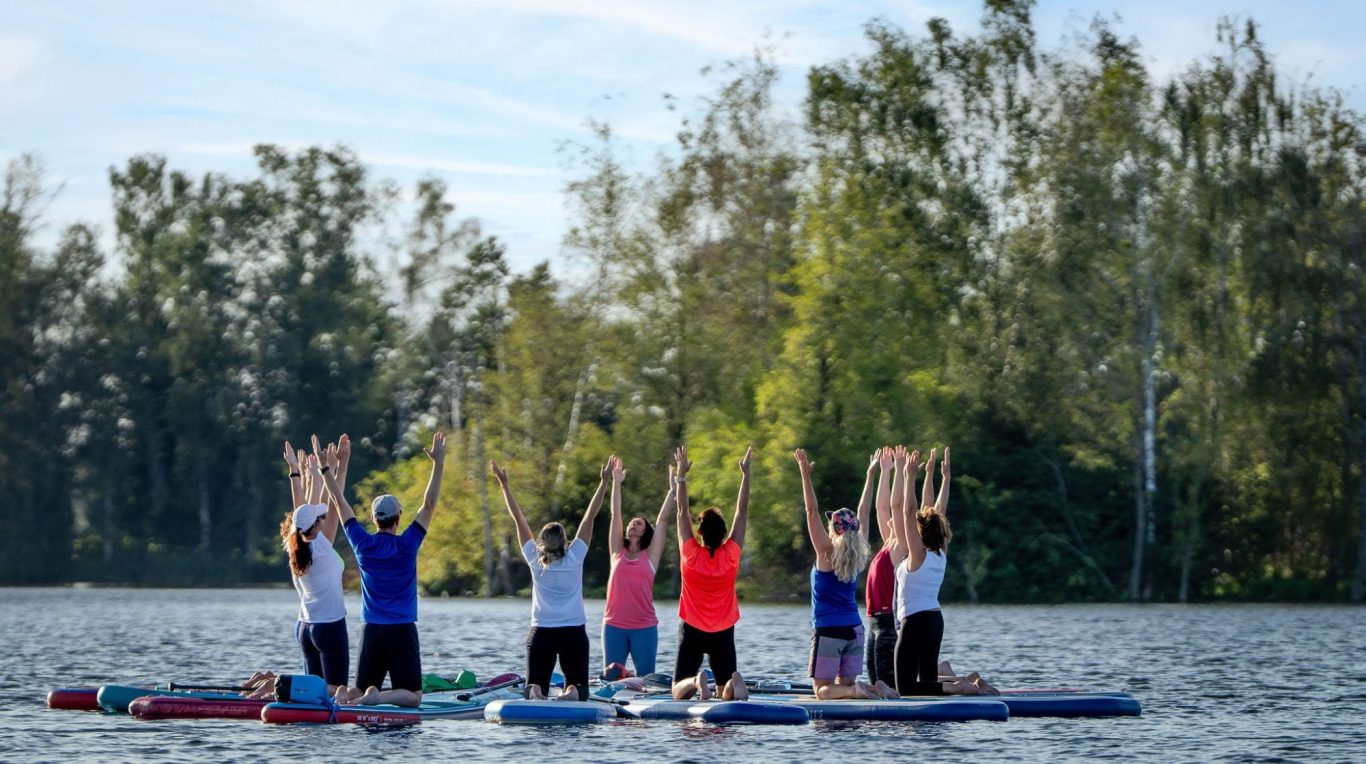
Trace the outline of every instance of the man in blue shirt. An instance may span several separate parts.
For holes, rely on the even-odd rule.
[[[417,555],[432,519],[441,486],[444,465],[445,435],[439,432],[434,435],[431,449],[423,449],[434,463],[422,507],[402,534],[397,531],[402,512],[398,499],[388,494],[375,498],[371,510],[379,531],[371,535],[357,520],[334,476],[335,468],[319,474],[340,509],[345,535],[353,548],[361,574],[363,627],[357,669],[356,687],[338,691],[343,702],[370,705],[384,703],[405,706],[419,706],[422,698],[422,677],[417,628]],[[386,673],[393,689],[380,691]]]

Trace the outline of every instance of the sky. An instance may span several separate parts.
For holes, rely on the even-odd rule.
[[[862,27],[875,16],[918,34],[930,18],[943,17],[961,34],[977,30],[981,4],[976,0],[706,0],[397,0],[369,3],[313,0],[236,0],[230,3],[0,0],[0,163],[29,152],[43,159],[49,186],[60,190],[47,205],[38,244],[48,246],[69,222],[93,223],[112,249],[112,215],[107,172],[137,153],[163,153],[174,169],[250,177],[254,143],[273,143],[289,147],[342,143],[353,148],[376,176],[396,180],[409,195],[417,179],[433,175],[446,181],[459,216],[473,216],[504,242],[516,271],[548,259],[556,270],[565,267],[561,240],[569,223],[562,190],[572,175],[563,146],[566,141],[588,141],[588,118],[610,121],[634,162],[644,165],[670,145],[680,117],[665,108],[664,94],[676,96],[685,109],[712,89],[701,68],[746,56],[759,44],[774,45],[783,74],[779,101],[796,110],[808,67],[868,52]],[[1366,111],[1366,2],[1359,0],[1041,0],[1033,11],[1040,44],[1052,49],[1096,15],[1117,18],[1120,33],[1138,38],[1153,73],[1163,78],[1213,49],[1216,21],[1227,14],[1259,20],[1262,38],[1292,81],[1335,86],[1358,111]]]

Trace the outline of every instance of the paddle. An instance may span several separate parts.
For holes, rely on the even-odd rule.
[[[516,676],[505,681],[480,688],[467,693],[461,693],[456,695],[457,700],[462,701],[467,701],[477,696],[501,689],[521,684],[525,679],[520,676]]]
[[[184,684],[171,682],[167,684],[168,691],[211,691],[234,692],[241,692],[255,689],[236,685],[218,685]]]

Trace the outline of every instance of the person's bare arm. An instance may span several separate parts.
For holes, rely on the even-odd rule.
[[[891,512],[891,487],[892,479],[890,475],[894,468],[894,457],[891,447],[882,447],[877,451],[879,472],[876,500],[876,511],[878,523],[878,527],[884,543],[889,543],[893,536]]]
[[[933,501],[934,487],[934,469],[937,458],[937,448],[932,448],[928,460],[925,464],[926,474],[924,479],[923,488],[920,500],[920,507],[926,507],[931,506]]]
[[[947,509],[949,489],[951,479],[950,456],[950,449],[946,446],[941,464],[941,471],[942,483],[935,504],[935,511],[947,520],[946,513]]]
[[[318,463],[323,465],[322,474],[327,475],[331,468],[327,463],[325,450],[321,448],[316,434],[311,436],[312,456]],[[322,503],[325,495],[326,488],[323,481],[312,481],[306,500],[310,504]]]
[[[830,554],[833,549],[833,544],[822,522],[811,478],[811,472],[814,466],[803,449],[797,449],[793,454],[798,465],[802,483],[805,518],[809,537],[816,555],[816,566],[818,570],[827,571],[831,569]]]
[[[444,471],[444,458],[446,450],[446,436],[441,431],[434,434],[431,449],[423,449],[433,463],[432,469],[422,506],[413,521],[419,523],[425,529],[429,529],[439,497]]]
[[[513,520],[517,530],[520,547],[533,539],[531,529],[509,486],[507,470],[499,467],[494,461],[490,461],[490,470],[499,484],[505,504]]]
[[[338,483],[333,470],[329,469],[329,473],[322,473],[315,457],[309,456],[308,461],[308,466],[314,477],[315,482],[325,485],[332,498],[336,503],[342,525],[355,517],[354,512],[345,498],[341,487]]]
[[[689,504],[686,480],[686,475],[692,466],[685,446],[680,446],[675,451],[675,466],[676,472],[675,483],[677,488],[676,499],[676,531],[681,553],[683,544],[694,536]]]
[[[289,479],[291,494],[291,510],[300,506],[304,497],[302,468],[294,450],[288,441],[284,441],[284,458],[289,470]]]
[[[874,493],[874,474],[879,466],[880,449],[871,455],[865,477],[865,481],[857,511],[857,516],[859,524],[859,534],[866,540],[868,536],[868,524]]]
[[[619,470],[614,467],[612,474],[610,509],[609,536],[608,540],[610,559],[615,561],[623,546],[623,539],[622,498],[621,494],[625,473],[624,467]]]
[[[671,510],[675,510],[677,485],[675,481],[675,467],[670,465],[668,472],[669,486],[657,516],[653,535],[649,549],[650,559],[653,565],[657,570],[667,543],[667,527]]]
[[[350,444],[348,436],[342,435],[340,445],[329,444],[327,451],[327,460],[330,473],[334,475],[341,493],[345,494],[346,477],[350,454]],[[328,511],[324,517],[321,533],[329,542],[333,542],[340,523],[340,510],[336,500],[332,498],[329,490],[327,498]]]
[[[600,469],[600,482],[578,527],[575,539],[583,541],[586,545],[590,545],[596,516],[599,511],[607,489],[608,482],[611,478],[611,472],[616,461],[616,457],[612,454],[607,462]]]
[[[920,455],[918,451],[912,451],[907,467],[906,497],[903,509],[903,525],[905,529],[906,558],[909,570],[917,570],[923,562],[926,552],[920,532],[917,517],[919,508],[915,498],[915,478],[920,467]]]
[[[729,536],[738,545],[743,547],[747,528],[747,513],[749,500],[751,479],[750,468],[752,453],[752,446],[748,446],[746,451],[738,463],[742,476],[737,498],[736,509]]]
[[[908,554],[908,546],[905,525],[905,503],[910,493],[906,488],[908,481],[914,485],[914,474],[908,475],[910,455],[904,446],[899,445],[893,450],[894,456],[895,472],[892,486],[891,509],[893,534],[889,549],[889,554],[893,565],[899,564]]]

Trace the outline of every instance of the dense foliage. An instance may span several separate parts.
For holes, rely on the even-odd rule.
[[[94,231],[73,225],[51,253],[32,245],[44,192],[36,159],[10,165],[0,214],[0,484],[12,528],[0,541],[0,582],[88,580],[193,583],[278,579],[286,575],[274,528],[288,502],[279,442],[352,434],[359,500],[390,490],[409,505],[419,502],[428,467],[417,440],[436,427],[452,434],[444,497],[420,565],[429,592],[508,594],[526,586],[510,526],[482,465],[503,459],[532,522],[577,521],[609,452],[627,460],[626,512],[652,517],[664,492],[668,449],[686,440],[695,460],[694,506],[732,504],[744,445],[757,449],[744,585],[747,596],[802,597],[809,562],[793,447],[812,453],[819,498],[827,509],[855,503],[869,452],[882,443],[954,446],[953,547],[946,597],[1003,601],[1361,598],[1366,568],[1366,310],[1362,274],[1366,222],[1363,123],[1332,90],[1282,82],[1252,23],[1221,23],[1215,52],[1161,82],[1146,71],[1138,44],[1098,21],[1075,47],[1047,52],[1036,45],[1027,1],[987,0],[981,34],[964,38],[936,19],[922,37],[872,22],[868,52],[812,69],[800,118],[773,100],[777,71],[765,54],[715,70],[716,92],[681,120],[677,145],[648,167],[628,167],[607,124],[585,145],[569,145],[572,266],[511,273],[501,243],[456,216],[440,181],[424,181],[401,242],[374,237],[396,194],[346,150],[259,148],[256,178],[190,177],[147,155],[111,171],[119,268],[107,268]],[[605,518],[587,571],[589,591],[606,585]],[[403,266],[379,266],[394,248]]]

